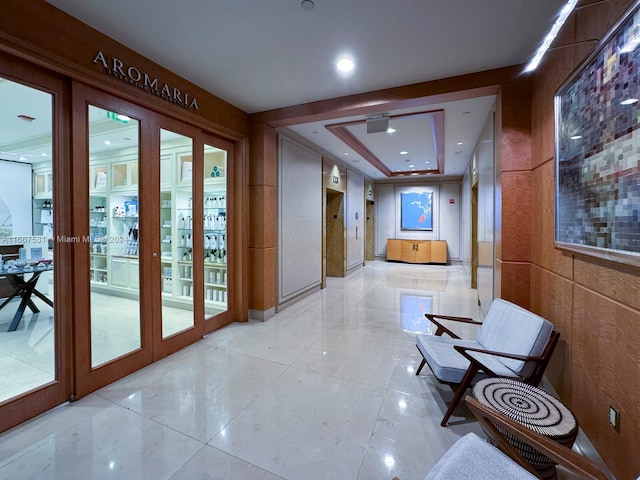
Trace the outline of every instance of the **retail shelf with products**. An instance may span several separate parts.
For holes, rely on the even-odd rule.
[[[226,152],[208,146],[204,153],[204,163],[195,163],[193,148],[177,142],[161,147],[160,161],[159,224],[159,238],[151,239],[145,247],[159,253],[161,269],[161,290],[163,302],[179,308],[193,308],[194,270],[201,269],[198,276],[207,314],[227,309],[227,248],[228,244],[226,186]],[[89,276],[91,287],[102,293],[134,298],[139,294],[139,279],[138,236],[139,223],[149,217],[140,217],[139,185],[144,181],[140,176],[138,145],[119,149],[112,149],[92,155],[88,165],[86,178],[89,198],[88,223]],[[53,208],[49,208],[52,202],[53,176],[51,168],[33,170],[33,230],[36,235],[45,234],[45,228],[53,236]],[[202,205],[198,219],[194,219],[192,200],[194,193],[193,177],[196,167],[204,170]],[[194,258],[194,228],[203,234],[203,257]],[[195,224],[202,221],[202,230]]]

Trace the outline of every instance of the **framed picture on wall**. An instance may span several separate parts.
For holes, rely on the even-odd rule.
[[[634,6],[601,42],[590,57],[573,73],[557,92],[555,98],[556,181],[555,204],[555,243],[557,247],[609,260],[640,265],[640,3],[636,2]]]
[[[405,192],[401,194],[401,230],[433,230],[433,192]]]

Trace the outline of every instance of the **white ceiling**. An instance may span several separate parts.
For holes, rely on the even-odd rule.
[[[248,113],[266,110],[525,63],[529,60],[553,23],[566,0],[314,0],[315,8],[310,11],[302,10],[300,0],[46,0],[50,3]],[[467,164],[482,127],[492,106],[493,97],[428,107],[422,110],[445,109],[445,174],[461,174]],[[341,160],[346,146],[323,127],[328,123],[339,123],[341,118],[291,128]],[[349,53],[357,63],[355,73],[347,78],[337,75],[334,68],[335,59],[342,53]],[[351,152],[348,163],[374,179],[379,172],[364,161],[354,163]],[[390,151],[410,150],[389,135]],[[391,170],[397,157],[382,159]]]

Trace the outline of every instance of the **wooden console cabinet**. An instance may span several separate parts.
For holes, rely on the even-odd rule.
[[[447,264],[447,248],[446,241],[442,240],[417,240],[395,239],[387,239],[387,261],[399,261],[409,263],[432,263]]]

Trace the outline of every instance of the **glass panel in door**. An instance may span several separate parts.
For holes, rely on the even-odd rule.
[[[141,348],[141,325],[139,287],[139,206],[138,197],[139,122],[125,115],[94,106],[88,106],[89,138],[89,212],[87,220],[89,225],[90,310],[91,340],[91,364],[93,368]]]
[[[194,227],[192,177],[194,159],[192,138],[162,128],[160,133],[161,179],[160,206],[161,256],[162,312],[162,335],[163,339],[194,326],[194,274],[193,267]]]
[[[53,285],[53,243],[56,237],[53,227],[53,175],[52,122],[53,100],[51,94],[0,77],[0,333],[0,403],[53,381],[56,374],[56,336]]]
[[[205,319],[226,311],[228,303],[227,240],[227,219],[227,152],[216,147],[204,144],[204,175],[203,179],[204,187],[204,214],[203,218],[204,234],[204,305]]]

